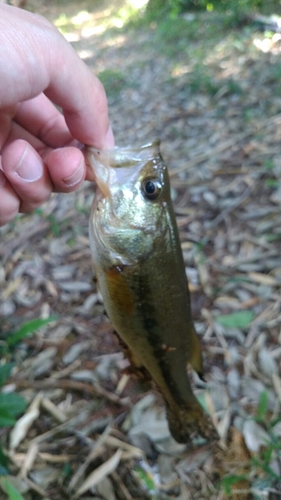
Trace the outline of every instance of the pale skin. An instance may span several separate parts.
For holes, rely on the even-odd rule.
[[[9,6],[0,4],[0,226],[10,221],[20,212],[30,212],[48,200],[53,191],[69,193],[78,188],[84,179],[93,180],[93,174],[87,169],[81,149],[82,144],[92,145],[100,149],[113,147],[114,139],[109,122],[106,96],[102,85],[56,28],[43,17]],[[62,114],[58,111],[54,104],[61,108]]]

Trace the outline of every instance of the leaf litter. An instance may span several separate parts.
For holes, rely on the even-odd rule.
[[[136,31],[114,28],[115,3],[103,1],[93,9],[84,1],[78,6],[73,2],[62,8],[51,2],[29,2],[28,6],[64,27],[64,33],[87,64],[107,81],[111,121],[118,145],[142,144],[157,136],[161,138],[163,155],[170,169],[173,196],[191,290],[193,313],[203,349],[206,385],[192,375],[194,391],[211,416],[221,436],[220,444],[212,448],[199,440],[187,446],[178,445],[169,434],[161,398],[150,384],[135,379],[128,370],[128,362],[105,314],[102,300],[93,282],[88,236],[88,220],[94,189],[90,182],[70,195],[56,194],[39,210],[0,229],[0,283],[2,334],[17,330],[29,319],[56,317],[20,343],[15,350],[16,366],[3,392],[13,386],[30,404],[14,427],[1,429],[1,441],[9,457],[13,479],[26,500],[45,498],[54,500],[84,498],[127,500],[132,499],[225,499],[230,491],[232,500],[256,498],[276,499],[281,491],[280,478],[281,333],[280,178],[281,103],[278,79],[271,76],[280,56],[280,38],[273,37],[264,52],[263,34],[247,30],[222,36],[203,49],[206,77],[191,80],[198,70],[198,44],[203,39],[188,40],[188,18],[186,48],[170,56],[164,40],[158,45],[155,25]],[[268,482],[260,457],[273,436],[279,443],[263,463],[275,472],[275,480]],[[213,23],[204,13],[200,18],[206,29]],[[76,17],[78,10],[86,15]]]

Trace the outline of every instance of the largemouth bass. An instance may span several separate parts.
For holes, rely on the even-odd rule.
[[[175,440],[186,444],[194,433],[210,439],[217,438],[216,431],[192,391],[187,371],[187,362],[202,376],[202,360],[200,346],[191,318],[190,297],[178,231],[170,195],[168,170],[160,154],[159,141],[137,149],[115,149],[111,151],[100,151],[89,147],[87,151],[87,158],[94,171],[97,188],[90,219],[90,242],[95,272],[108,316],[120,337],[150,374],[161,392],[165,401],[170,431]]]

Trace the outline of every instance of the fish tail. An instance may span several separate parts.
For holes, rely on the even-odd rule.
[[[216,430],[211,420],[204,411],[194,396],[194,402],[188,407],[171,408],[167,406],[166,410],[169,427],[172,436],[177,442],[185,444],[192,440],[192,438],[198,436],[198,435],[203,437],[209,441],[214,441],[219,438]]]

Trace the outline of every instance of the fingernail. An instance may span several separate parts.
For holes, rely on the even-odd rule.
[[[110,124],[109,126],[106,137],[106,147],[109,149],[114,148],[115,144],[114,135]]]
[[[41,158],[27,145],[25,149],[17,166],[16,165],[15,171],[21,179],[27,182],[33,182],[41,178],[43,173],[43,167]]]
[[[4,187],[4,186],[6,183],[6,178],[3,172],[0,169],[0,188]]]
[[[71,176],[68,177],[63,179],[63,182],[67,185],[65,186],[71,187],[77,184],[83,179],[85,172],[84,166],[84,162],[82,161],[79,166],[74,172]]]

